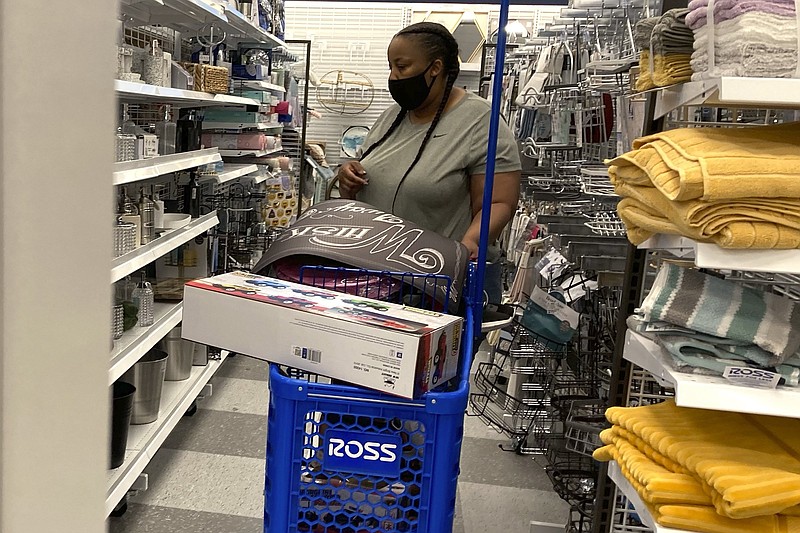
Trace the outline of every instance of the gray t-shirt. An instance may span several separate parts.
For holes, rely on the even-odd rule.
[[[417,164],[398,189],[398,185],[403,175],[415,158],[430,124],[413,124],[407,115],[395,132],[361,162],[370,181],[358,194],[358,199],[459,242],[472,222],[469,176],[476,174],[485,174],[491,109],[489,102],[468,92],[458,103],[443,115]],[[514,136],[506,124],[501,119],[498,137],[495,173],[521,171],[520,159]],[[401,108],[394,104],[377,119],[363,145],[364,152],[381,138],[391,125]],[[392,209],[396,191],[397,198]]]

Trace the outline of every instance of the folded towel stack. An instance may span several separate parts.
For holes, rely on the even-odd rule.
[[[693,33],[685,21],[689,9],[671,9],[659,17],[643,19],[635,25],[634,44],[641,50],[640,61],[640,74],[635,88],[640,91],[656,87],[662,87],[689,80],[692,74],[690,63],[693,46]]]
[[[800,66],[797,61],[800,51],[797,8],[795,0],[714,0],[713,5],[713,18],[708,18],[709,0],[692,0],[689,4],[690,13],[686,16],[686,23],[694,32],[694,50],[690,61],[694,73],[691,79],[698,80],[722,76],[779,78],[800,77]],[[709,64],[709,53],[713,49],[713,65]]]
[[[614,425],[599,435],[605,445],[594,452],[594,458],[601,461],[617,460],[623,474],[648,506],[657,522],[663,526],[708,533],[800,533],[800,420],[677,407],[671,399],[660,404],[629,408],[611,407],[605,417]]]
[[[616,191],[623,199],[618,206],[619,215],[627,227],[629,240],[637,245],[656,233],[684,235],[700,242],[713,242],[724,248],[791,249],[800,247],[800,122],[755,128],[719,129],[690,128],[671,130],[634,140],[634,150],[607,162],[611,179]]]
[[[780,374],[780,385],[799,386],[800,380],[800,304],[790,298],[763,292],[671,263],[663,263],[657,274],[652,288],[635,315],[628,318],[627,322],[630,329],[653,340],[662,346],[676,370],[681,372],[721,376],[729,366],[766,369]]]
[[[760,291],[671,263],[664,263],[659,270],[651,290],[639,309],[647,321],[659,320],[706,334],[742,343],[754,344],[776,356],[771,364],[780,364],[800,349],[800,305],[790,298]]]

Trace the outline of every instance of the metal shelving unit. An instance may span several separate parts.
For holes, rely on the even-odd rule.
[[[614,366],[616,405],[640,404],[632,385],[642,381],[636,377],[640,372],[667,390],[674,390],[675,404],[685,407],[796,418],[800,391],[792,387],[754,388],[733,384],[722,377],[682,373],[673,369],[668,356],[658,344],[639,334],[627,330],[621,320]],[[631,314],[644,295],[648,268],[660,258],[672,257],[693,262],[696,267],[738,273],[733,280],[774,284],[781,293],[797,298],[792,275],[800,273],[800,250],[774,250],[724,249],[712,243],[700,243],[685,237],[673,235],[656,235],[634,249],[626,266],[623,311]],[[800,109],[800,79],[769,79],[725,77],[684,84],[651,92],[648,96],[651,120],[645,124],[645,135],[663,130],[663,122],[672,112],[684,107],[701,107],[771,109]],[[651,531],[658,533],[677,533],[677,530],[659,526],[629,482],[623,476],[618,465],[612,462],[607,467],[608,476],[627,503],[616,507],[617,518],[624,516],[630,505],[634,507],[639,520]],[[627,527],[606,523],[596,525],[595,532],[604,531],[628,531]],[[615,497],[608,497],[604,491],[605,504],[601,500],[598,505],[614,505]],[[658,401],[666,396],[657,395],[652,401]]]
[[[137,249],[113,260],[111,266],[111,282],[113,283],[149,264],[183,244],[214,227],[219,223],[216,210],[198,218],[186,226],[172,231]]]
[[[259,80],[236,80],[237,85],[247,89],[260,90],[277,92],[282,94],[286,92],[286,89],[282,86],[274,84]]]
[[[206,366],[197,366],[193,367],[190,377],[183,381],[166,381],[163,386],[159,418],[151,424],[137,425],[130,425],[126,453],[123,465],[108,472],[108,490],[106,500],[106,513],[111,513],[142,473],[147,465],[182,417],[229,354],[223,351],[219,359],[211,359]]]
[[[685,83],[658,91],[655,113],[655,119],[661,118],[679,107],[697,105],[730,107],[771,108],[779,108],[796,109],[800,104],[800,79],[765,78],[722,77],[713,79]]]
[[[781,387],[774,389],[747,387],[732,384],[722,377],[682,373],[674,370],[668,361],[668,356],[660,346],[644,336],[628,331],[624,351],[624,358],[649,372],[661,385],[675,390],[675,401],[678,406],[686,407],[784,417],[798,417],[797,407],[800,403],[800,389],[789,387]]]
[[[190,378],[182,382],[164,382],[159,419],[151,424],[130,426],[126,455],[123,465],[108,472],[105,511],[109,514],[123,501],[129,490],[145,488],[140,477],[145,468],[169,434],[196,399],[228,354],[224,351],[219,359],[211,359],[206,366],[193,368]],[[127,26],[162,26],[186,35],[195,35],[212,26],[226,33],[226,42],[233,47],[243,42],[261,49],[285,47],[286,43],[253,24],[240,11],[205,0],[120,0],[119,12]],[[228,94],[215,94],[115,80],[114,85],[118,103],[142,104],[145,109],[150,104],[167,104],[174,109],[190,107],[233,106],[244,107],[251,111],[262,110],[262,103],[256,100]],[[117,340],[109,358],[108,383],[118,379],[182,320],[182,302],[157,303],[155,307],[155,323],[149,327],[134,327]],[[223,156],[249,156],[261,157],[280,151],[221,151],[215,148],[114,164],[112,185],[117,186],[150,179],[222,161]],[[168,232],[149,243],[111,261],[109,280],[113,283],[142,268],[219,225],[216,210],[191,221],[189,225]],[[222,173],[200,181],[212,180],[219,184],[250,176],[256,181],[266,179],[255,164],[227,165]],[[280,131],[281,127],[265,124],[209,124],[204,129]],[[284,88],[261,82],[245,82],[249,86],[276,92],[285,92]]]
[[[283,126],[274,124],[238,122],[218,122],[204,121],[202,127],[203,131],[214,130],[256,130],[264,132],[279,133],[283,130]]]
[[[270,48],[285,46],[283,41],[250,23],[241,12],[231,8],[209,3],[203,0],[121,0],[124,15],[140,25],[165,25],[182,32],[195,33],[207,24],[214,24],[226,32],[230,43],[247,42],[255,42]]]
[[[181,321],[183,303],[166,303],[156,302],[154,306],[154,325],[147,327],[136,326],[123,334],[122,338],[115,341],[115,347],[111,354],[111,365],[109,371],[109,385],[111,385],[139,360],[149,350],[153,347],[174,327]]]
[[[700,268],[721,269],[734,269],[753,272],[787,273],[796,274],[800,273],[800,250],[794,249],[784,250],[725,249],[711,243],[700,243],[685,237],[673,235],[657,235],[639,245],[639,249],[664,249],[679,257],[693,257],[696,266]]]

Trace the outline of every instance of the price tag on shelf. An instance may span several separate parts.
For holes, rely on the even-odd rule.
[[[726,366],[722,377],[735,384],[751,387],[775,389],[780,381],[781,375],[767,370],[746,367],[734,366]]]

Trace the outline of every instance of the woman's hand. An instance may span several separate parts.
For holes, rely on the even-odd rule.
[[[468,250],[470,260],[477,259],[478,255],[479,247],[479,242],[469,236],[465,236],[461,242]]]
[[[366,172],[359,161],[348,161],[340,166],[337,176],[338,177],[339,189],[341,197],[349,199],[355,199],[357,194],[368,182],[366,176]]]

